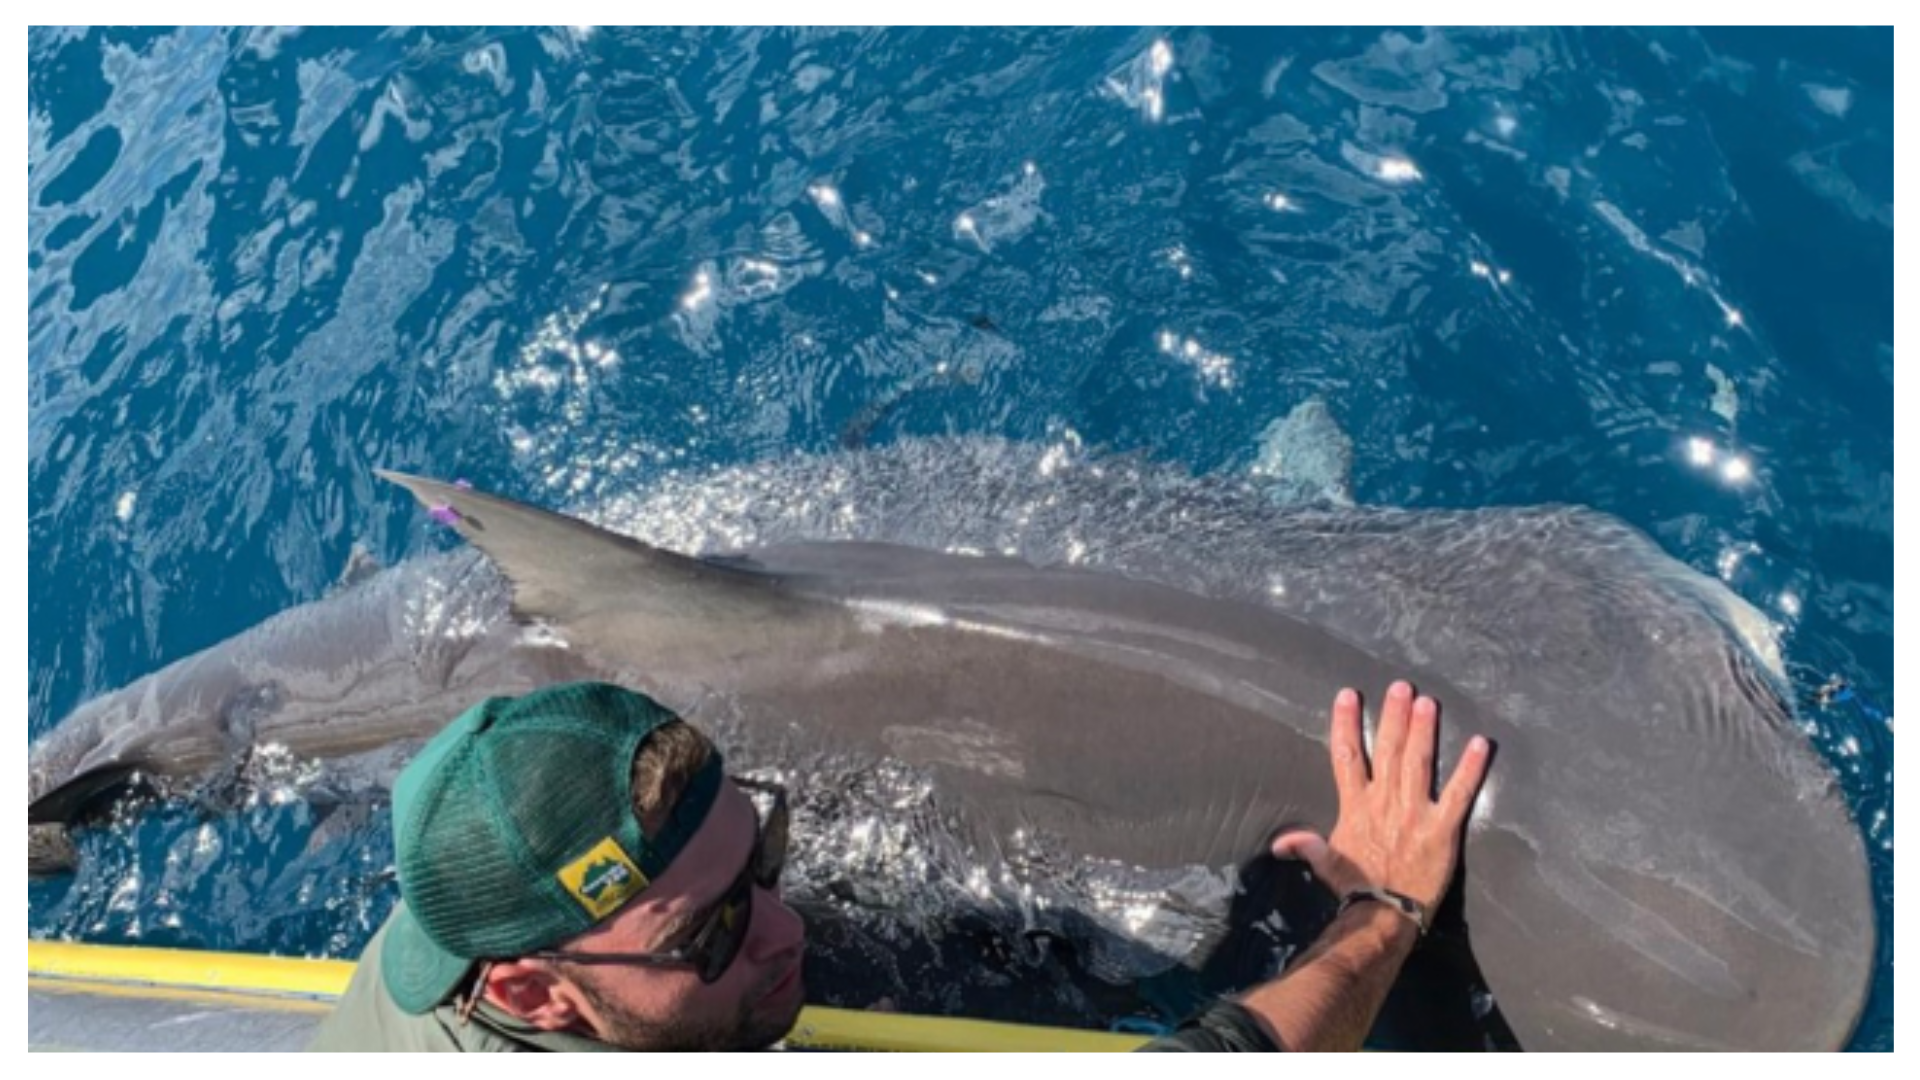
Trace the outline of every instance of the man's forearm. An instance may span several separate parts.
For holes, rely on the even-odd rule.
[[[1418,938],[1417,930],[1407,918],[1378,904],[1368,903],[1355,906],[1333,923],[1309,952],[1281,977],[1247,995],[1242,1004],[1272,1031],[1278,1044],[1291,1051],[1314,1052],[1353,1051],[1360,1049],[1390,988]]]

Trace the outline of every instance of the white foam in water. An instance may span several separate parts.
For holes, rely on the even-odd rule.
[[[1016,242],[1026,236],[1043,214],[1041,201],[1047,187],[1043,174],[1032,162],[1027,162],[1004,193],[989,197],[961,212],[954,221],[953,232],[956,239],[975,245],[983,252],[991,252],[997,246]]]
[[[1104,91],[1128,106],[1139,110],[1148,121],[1158,123],[1163,119],[1165,110],[1164,84],[1174,65],[1174,55],[1169,43],[1161,38],[1133,59],[1108,75],[1103,84]]]
[[[1731,581],[1740,568],[1745,553],[1739,548],[1729,548],[1720,553],[1716,561],[1716,569],[1722,580]]]
[[[712,271],[706,267],[696,272],[688,289],[683,295],[680,302],[681,307],[688,312],[697,310],[711,301],[713,293]]]
[[[1422,173],[1411,160],[1401,157],[1385,157],[1380,160],[1376,169],[1376,174],[1380,179],[1394,183],[1405,183],[1423,179]]]
[[[1849,88],[1824,86],[1813,83],[1807,83],[1802,87],[1817,108],[1831,116],[1844,119],[1852,107],[1852,93]]]
[[[1737,386],[1716,366],[1708,363],[1705,370],[1715,388],[1710,407],[1714,413],[1721,416],[1730,424],[1736,423],[1739,411],[1739,402]]]
[[[1232,390],[1236,386],[1235,363],[1232,357],[1211,350],[1194,338],[1181,336],[1168,331],[1162,331],[1157,340],[1162,353],[1181,360],[1194,369],[1203,384],[1225,390]]]
[[[838,189],[832,184],[825,181],[818,181],[808,186],[807,192],[815,207],[835,229],[851,232],[852,228],[846,206]]]

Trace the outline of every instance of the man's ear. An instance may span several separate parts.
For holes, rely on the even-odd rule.
[[[485,982],[485,996],[488,1003],[543,1031],[564,1031],[578,1026],[581,1017],[572,988],[558,973],[545,966],[522,961],[496,962],[488,971]]]

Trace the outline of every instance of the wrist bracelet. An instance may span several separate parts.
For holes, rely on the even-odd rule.
[[[1420,936],[1425,937],[1429,928],[1429,915],[1425,906],[1419,902],[1403,894],[1383,888],[1367,887],[1350,891],[1342,899],[1336,917],[1343,915],[1355,904],[1366,902],[1378,902],[1401,914],[1415,923]]]

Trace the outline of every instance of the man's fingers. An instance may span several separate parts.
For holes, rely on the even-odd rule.
[[[1450,828],[1458,828],[1466,819],[1487,772],[1491,754],[1491,746],[1484,737],[1476,736],[1469,741],[1461,760],[1441,795],[1440,804],[1447,815]]]
[[[1429,804],[1434,796],[1434,772],[1438,728],[1437,703],[1432,699],[1424,696],[1417,699],[1412,706],[1401,767],[1396,782],[1400,784],[1404,805],[1417,807]]]
[[[1282,836],[1275,840],[1272,846],[1272,853],[1276,859],[1301,861],[1306,863],[1316,878],[1323,881],[1328,880],[1332,858],[1329,846],[1323,838],[1313,832],[1294,832]]]
[[[1295,831],[1280,836],[1272,843],[1272,853],[1276,859],[1289,859],[1305,861],[1310,864],[1326,855],[1328,848],[1327,842],[1319,834],[1309,831]]]
[[[1414,694],[1413,689],[1407,682],[1395,682],[1388,691],[1382,704],[1373,745],[1372,763],[1374,776],[1383,779],[1397,778],[1405,744]]]
[[[1330,748],[1337,791],[1343,807],[1366,786],[1368,777],[1363,737],[1361,707],[1358,694],[1353,689],[1343,689],[1336,698],[1333,709]]]
[[[1276,859],[1304,861],[1316,879],[1339,896],[1352,889],[1364,885],[1339,855],[1333,851],[1327,841],[1317,834],[1309,831],[1297,831],[1283,835],[1274,841],[1271,851]]]

